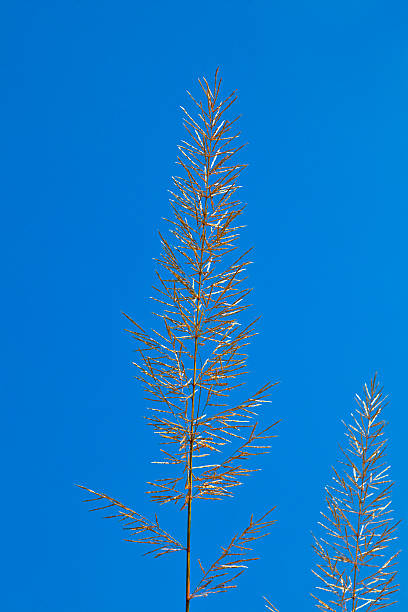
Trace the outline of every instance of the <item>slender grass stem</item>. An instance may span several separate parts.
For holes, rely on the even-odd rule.
[[[186,612],[189,612],[190,604],[190,583],[191,529],[192,494],[193,478],[192,472],[193,468],[194,434],[195,410],[195,394],[196,388],[197,366],[199,328],[200,307],[202,282],[203,256],[205,241],[205,211],[204,213],[200,249],[200,260],[198,284],[195,317],[195,330],[194,347],[193,368],[192,393],[190,427],[190,432],[188,464],[188,492],[187,515],[186,560]]]

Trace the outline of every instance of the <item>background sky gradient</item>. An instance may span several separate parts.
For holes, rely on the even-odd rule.
[[[278,523],[258,548],[263,558],[243,576],[238,591],[193,603],[194,612],[262,610],[261,594],[268,595],[281,612],[315,609],[309,594],[316,582],[310,570],[314,562],[310,534],[323,508],[323,490],[343,439],[342,422],[353,408],[353,396],[376,369],[393,401],[387,411],[396,516],[406,520],[408,507],[407,450],[407,323],[408,3],[370,0],[299,1],[133,2],[126,0],[15,1],[2,4],[0,26],[2,105],[1,189],[2,193],[2,308],[3,484],[3,587],[0,600],[4,612],[108,612],[146,610],[182,611],[185,559],[169,556],[160,560],[143,557],[141,546],[123,542],[119,526],[87,512],[75,481],[117,497],[142,513],[152,514],[143,483],[155,475],[155,445],[144,421],[145,403],[131,367],[134,346],[123,330],[122,309],[146,327],[152,324],[150,295],[159,248],[157,230],[168,211],[168,192],[179,140],[184,137],[179,106],[189,103],[185,89],[197,92],[196,78],[221,66],[225,93],[238,88],[243,138],[251,143],[242,157],[251,164],[242,179],[247,208],[242,246],[255,245],[250,278],[254,316],[263,314],[251,349],[249,389],[253,390],[269,379],[281,381],[265,411],[265,420],[284,419],[262,472],[252,477],[232,501],[197,508],[193,538],[193,557],[208,563],[250,515],[276,503]],[[401,555],[399,610],[408,609],[408,556]],[[400,527],[400,548],[408,549],[405,523]],[[162,513],[168,522],[173,512],[181,529],[180,513],[167,507]]]

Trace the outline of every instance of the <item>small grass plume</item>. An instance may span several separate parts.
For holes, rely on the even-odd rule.
[[[323,536],[315,539],[314,550],[320,559],[313,573],[320,579],[319,595],[314,595],[318,609],[334,612],[376,612],[395,603],[393,596],[398,589],[395,566],[398,553],[388,553],[388,548],[396,538],[395,533],[398,524],[393,519],[390,494],[393,485],[386,460],[387,441],[384,436],[386,422],[380,418],[387,400],[374,375],[369,386],[365,385],[361,397],[356,395],[357,407],[350,424],[346,425],[347,447],[342,453],[341,469],[334,468],[333,485],[326,487],[326,497],[327,511],[323,513],[323,520],[320,524],[324,532]]]
[[[179,146],[178,164],[182,175],[173,177],[174,186],[170,203],[172,215],[168,220],[168,235],[160,235],[162,250],[158,263],[157,284],[154,288],[160,327],[147,333],[130,317],[132,335],[138,344],[137,378],[144,387],[150,410],[149,423],[162,440],[160,460],[155,462],[169,470],[167,475],[149,483],[151,500],[159,504],[174,503],[186,512],[186,540],[177,539],[162,528],[157,517],[149,520],[107,495],[83,487],[93,495],[89,501],[103,502],[94,509],[115,509],[113,516],[122,521],[130,534],[129,541],[145,543],[154,556],[184,551],[186,560],[185,611],[189,610],[191,600],[235,588],[237,578],[253,558],[250,553],[256,540],[266,535],[266,530],[272,523],[268,513],[258,520],[251,517],[248,525],[223,548],[220,557],[206,569],[200,564],[202,575],[197,585],[191,586],[191,543],[193,504],[202,500],[216,501],[232,495],[245,477],[255,470],[249,460],[268,451],[274,425],[260,429],[255,410],[266,401],[272,384],[267,384],[237,405],[231,406],[231,392],[245,382],[247,356],[244,350],[255,333],[254,322],[244,326],[239,321],[241,315],[248,307],[245,300],[250,290],[244,284],[249,252],[238,254],[238,242],[244,205],[238,198],[239,176],[244,166],[234,161],[241,148],[235,128],[237,118],[229,119],[227,113],[236,100],[235,91],[225,99],[220,98],[221,81],[217,70],[212,87],[205,79],[199,80],[203,99],[191,98],[196,112],[184,110],[186,137]]]

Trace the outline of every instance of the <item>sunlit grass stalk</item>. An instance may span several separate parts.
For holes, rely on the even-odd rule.
[[[393,484],[389,474],[390,467],[386,461],[387,441],[384,436],[386,422],[380,418],[388,400],[374,375],[369,385],[364,385],[362,396],[356,395],[357,409],[351,416],[351,424],[345,424],[348,446],[341,450],[343,460],[339,462],[340,467],[333,467],[333,485],[326,487],[326,511],[321,513],[323,518],[319,524],[323,533],[321,537],[314,537],[314,550],[319,559],[316,570],[312,570],[319,580],[318,595],[312,594],[318,608],[327,612],[377,612],[396,603],[392,596],[398,591],[396,563],[399,552],[392,551],[398,524],[394,521],[391,507],[391,491]],[[274,605],[264,596],[266,610],[278,612]]]
[[[168,236],[161,235],[162,253],[158,260],[157,280],[154,299],[160,304],[156,315],[161,322],[161,329],[147,333],[128,316],[133,326],[130,332],[138,343],[138,379],[145,389],[151,414],[147,419],[162,440],[162,461],[154,462],[168,466],[169,476],[149,483],[151,500],[160,504],[173,502],[186,512],[186,544],[179,541],[161,527],[157,518],[149,520],[109,496],[90,490],[93,501],[107,500],[102,508],[115,507],[114,517],[123,520],[131,535],[143,535],[134,541],[146,543],[155,557],[184,550],[186,559],[185,610],[189,612],[192,599],[226,591],[236,587],[236,580],[254,558],[250,554],[254,541],[266,535],[265,531],[272,523],[268,512],[257,521],[252,517],[242,532],[234,536],[218,558],[206,569],[199,563],[202,575],[195,586],[191,588],[191,559],[192,505],[199,500],[222,500],[242,484],[242,479],[256,469],[247,463],[254,456],[268,452],[272,425],[260,430],[256,418],[256,409],[266,401],[271,384],[266,384],[257,392],[237,405],[232,404],[231,393],[245,382],[247,356],[244,351],[254,333],[254,322],[242,326],[240,316],[248,307],[244,300],[250,291],[244,284],[249,252],[236,255],[241,227],[238,220],[245,207],[237,197],[239,175],[245,166],[233,160],[243,145],[236,144],[239,134],[234,131],[237,118],[228,119],[229,109],[236,99],[235,91],[225,99],[220,98],[221,81],[217,70],[212,88],[205,78],[199,81],[203,98],[196,100],[190,95],[195,112],[188,112],[183,108],[187,138],[180,143],[178,162],[183,174],[174,176]]]
[[[398,552],[387,552],[397,538],[395,534],[398,523],[394,522],[390,495],[393,486],[385,456],[387,444],[384,434],[386,422],[380,418],[387,401],[374,375],[369,385],[365,385],[361,396],[356,395],[357,407],[350,424],[345,424],[348,445],[342,452],[341,468],[333,467],[333,485],[326,487],[326,499],[327,511],[322,513],[323,518],[320,524],[324,534],[315,540],[314,549],[319,559],[317,566],[313,573],[320,579],[319,596],[314,595],[318,609],[334,612],[376,612],[395,603],[392,596],[398,589],[395,566]]]

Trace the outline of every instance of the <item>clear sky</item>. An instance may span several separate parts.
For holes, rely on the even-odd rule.
[[[254,509],[256,513],[275,503],[278,523],[258,548],[263,559],[249,569],[236,592],[193,602],[193,610],[263,610],[261,595],[266,593],[282,612],[312,611],[313,565],[310,530],[315,528],[343,432],[341,422],[353,408],[353,396],[376,369],[392,399],[388,410],[391,460],[395,482],[394,505],[398,518],[408,517],[406,373],[407,369],[408,3],[401,1],[354,0],[173,2],[17,0],[3,3],[1,21],[2,145],[0,155],[2,202],[2,379],[3,415],[2,466],[3,516],[1,608],[8,612],[110,612],[122,610],[182,611],[184,558],[169,557],[159,560],[143,557],[139,545],[123,542],[120,526],[87,512],[74,481],[111,494],[144,513],[152,513],[143,484],[153,475],[154,443],[144,421],[145,403],[131,367],[133,344],[123,331],[122,309],[148,327],[152,322],[149,296],[159,249],[157,229],[169,209],[167,193],[182,132],[180,105],[187,104],[186,89],[197,91],[196,79],[221,67],[226,92],[238,88],[243,138],[251,143],[244,155],[250,166],[241,180],[248,205],[243,246],[255,245],[254,262],[250,274],[254,315],[263,314],[250,354],[250,390],[269,379],[281,381],[264,419],[284,419],[262,473],[255,475],[231,502],[203,506],[197,513],[192,555],[209,562]],[[408,607],[408,563],[406,552],[401,558],[400,611]],[[407,549],[406,525],[400,528],[400,548]],[[172,508],[162,514],[171,522]]]

